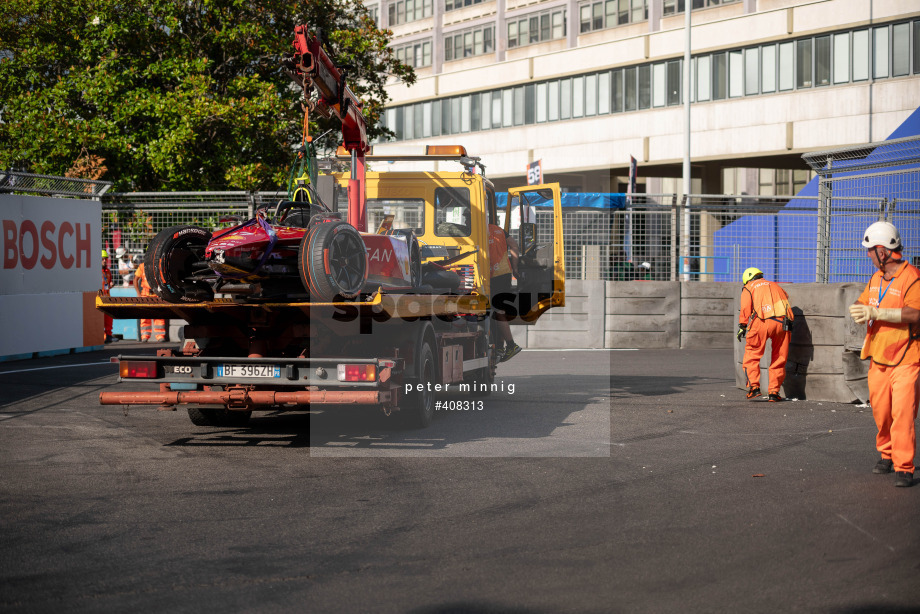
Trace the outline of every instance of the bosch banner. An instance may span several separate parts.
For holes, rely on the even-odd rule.
[[[0,320],[6,324],[6,331],[0,340],[0,357],[27,355],[36,352],[65,350],[102,344],[102,317],[93,309],[92,298],[101,286],[101,203],[91,200],[13,195],[0,195]]]

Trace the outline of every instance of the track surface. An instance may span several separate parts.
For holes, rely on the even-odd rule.
[[[441,411],[431,429],[394,432],[384,415],[352,409],[312,413],[256,414],[248,429],[195,428],[183,413],[98,406],[98,393],[116,384],[109,356],[153,349],[122,341],[100,352],[0,364],[0,612],[276,612],[303,611],[448,613],[453,612],[911,612],[920,602],[920,487],[895,489],[892,476],[873,475],[875,428],[868,408],[818,402],[750,403],[734,385],[731,350],[525,352],[500,367],[498,379],[516,387],[484,398],[482,411]],[[438,400],[468,400],[466,395],[447,394]]]

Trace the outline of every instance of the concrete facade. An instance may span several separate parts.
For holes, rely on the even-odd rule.
[[[395,45],[425,37],[436,49],[432,66],[417,68],[418,82],[410,88],[395,82],[388,87],[391,108],[584,75],[594,72],[682,61],[685,43],[684,14],[663,15],[662,0],[649,0],[648,19],[579,34],[579,10],[586,2],[492,0],[444,13],[442,0],[437,1],[433,17],[393,27]],[[690,151],[693,177],[700,179],[702,193],[721,193],[721,167],[806,168],[799,158],[805,152],[885,139],[917,106],[920,96],[920,68],[912,58],[908,74],[895,77],[886,68],[877,79],[872,65],[867,79],[852,78],[820,87],[818,83],[783,91],[699,101],[692,95]],[[460,143],[487,163],[489,175],[498,180],[523,178],[526,164],[542,159],[545,180],[583,191],[617,191],[617,177],[625,176],[631,155],[639,161],[641,177],[680,177],[685,145],[685,112],[681,103],[655,107],[524,125],[417,138],[375,145],[376,153],[418,152],[424,144]],[[912,0],[748,0],[693,10],[691,34],[692,62],[701,55],[750,49],[839,33],[866,32],[871,46],[876,27],[908,24],[914,46],[920,45],[914,20],[920,19],[920,4]],[[508,48],[506,22],[514,17],[563,6],[567,12],[567,38]],[[458,28],[495,24],[496,52],[448,62],[437,61],[445,35]],[[377,4],[385,27],[388,1]]]

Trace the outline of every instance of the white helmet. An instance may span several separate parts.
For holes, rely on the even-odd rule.
[[[866,229],[862,243],[864,247],[869,248],[879,246],[892,250],[901,247],[901,239],[897,228],[889,222],[885,221],[879,221],[872,224]]]
[[[120,258],[125,255],[126,251],[127,250],[123,247],[118,247],[115,251],[116,257]]]

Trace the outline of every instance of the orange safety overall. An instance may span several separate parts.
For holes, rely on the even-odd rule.
[[[867,324],[867,334],[861,354],[862,359],[871,358],[868,379],[871,407],[878,430],[876,446],[883,459],[892,459],[894,471],[913,473],[916,447],[915,424],[920,394],[920,324],[894,323],[870,320]],[[883,308],[896,308],[910,307],[920,310],[920,271],[905,261],[889,280],[884,278],[880,270],[875,273],[858,299],[858,303]]]
[[[156,341],[161,342],[166,340],[166,321],[163,319],[140,319],[140,340],[143,341],[149,340],[152,335]],[[138,268],[135,274],[135,286],[140,296],[152,296],[151,289],[146,279],[143,262]]]
[[[778,394],[785,378],[785,369],[791,333],[783,330],[783,318],[794,319],[788,300],[788,295],[779,285],[761,278],[748,282],[742,291],[740,304],[739,323],[748,324],[746,339],[746,346],[742,364],[747,377],[749,387],[760,387],[760,361],[765,352],[767,339],[771,340],[772,349],[770,366],[768,370],[769,382],[768,392]]]

